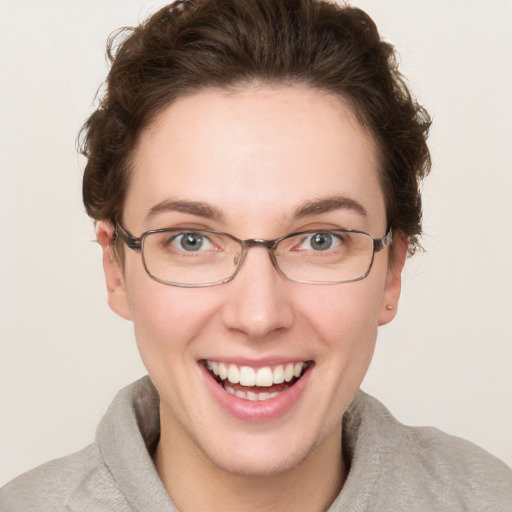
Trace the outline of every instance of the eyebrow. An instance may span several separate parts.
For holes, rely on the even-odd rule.
[[[322,214],[341,209],[350,210],[364,217],[367,217],[367,211],[360,203],[350,198],[339,196],[335,196],[314,200],[306,201],[295,210],[292,216],[292,220],[295,221],[310,216]],[[159,214],[171,211],[181,212],[222,222],[224,221],[224,216],[218,208],[203,202],[171,199],[165,199],[152,207],[146,216],[146,221]]]
[[[197,216],[219,221],[223,221],[224,217],[221,211],[213,206],[203,202],[169,199],[165,199],[152,207],[147,214],[145,219],[146,221],[158,214],[173,211],[191,214]]]
[[[364,217],[367,217],[367,212],[362,204],[350,198],[342,196],[334,196],[305,202],[294,211],[292,218],[296,220],[315,215],[326,213],[337,210],[350,210]]]

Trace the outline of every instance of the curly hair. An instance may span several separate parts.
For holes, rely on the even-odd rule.
[[[418,246],[421,233],[422,210],[420,183],[430,170],[431,162],[426,141],[431,121],[427,112],[412,96],[399,70],[393,46],[382,40],[372,19],[360,9],[321,0],[179,0],[161,9],[138,26],[119,30],[108,39],[107,52],[111,67],[96,110],[85,123],[80,134],[80,150],[87,159],[83,181],[83,199],[87,213],[94,219],[113,222],[121,217],[130,177],[130,161],[142,130],[168,105],[179,96],[210,88],[238,89],[256,82],[271,86],[301,85],[338,95],[350,103],[362,124],[371,132],[377,143],[380,160],[380,178],[385,198],[388,224],[410,237],[409,253],[413,253]]]

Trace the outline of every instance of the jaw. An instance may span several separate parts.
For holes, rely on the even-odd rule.
[[[324,406],[319,403],[319,410],[315,411],[312,395],[308,389],[314,379],[314,364],[305,365],[301,375],[290,383],[275,384],[264,389],[281,389],[281,391],[244,391],[248,396],[241,396],[240,392],[233,394],[227,389],[230,385],[223,382],[206,368],[202,360],[198,365],[207,389],[193,411],[171,410],[161,401],[161,416],[166,418],[166,433],[162,432],[161,443],[171,445],[166,450],[173,458],[179,454],[187,460],[203,461],[200,465],[223,478],[229,475],[253,479],[276,476],[292,471],[322,444],[331,431],[336,431],[336,442],[341,446],[340,428],[336,428],[334,419],[324,422]],[[253,400],[248,393],[276,393],[276,396],[262,396],[263,400]],[[336,415],[336,422],[341,423],[340,415]],[[239,390],[241,384],[231,384]],[[188,417],[183,417],[184,412]]]

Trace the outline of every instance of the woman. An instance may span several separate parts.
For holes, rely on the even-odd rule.
[[[112,50],[113,61],[102,103],[83,128],[83,152],[88,160],[84,177],[84,204],[97,225],[111,309],[134,324],[138,348],[150,376],[120,393],[99,426],[96,442],[83,451],[35,470],[6,486],[0,495],[2,510],[74,509],[79,510],[328,510],[507,510],[511,504],[512,474],[506,466],[473,445],[430,429],[412,429],[399,424],[378,402],[358,390],[373,353],[378,327],[392,321],[397,311],[404,257],[416,249],[421,229],[420,183],[430,166],[426,141],[430,120],[425,110],[415,103],[396,68],[391,47],[380,39],[371,18],[356,9],[312,1],[240,0],[222,2],[176,2],[130,32]]]

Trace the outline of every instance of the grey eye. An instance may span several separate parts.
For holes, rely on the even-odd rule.
[[[326,232],[320,232],[312,235],[305,240],[305,242],[308,241],[312,249],[318,251],[322,251],[327,250],[331,248],[333,244],[333,239],[334,237],[332,233]]]
[[[186,233],[182,233],[175,237],[173,241],[178,242],[182,249],[186,251],[199,251],[203,245],[205,237],[203,234],[195,232],[190,232]]]

